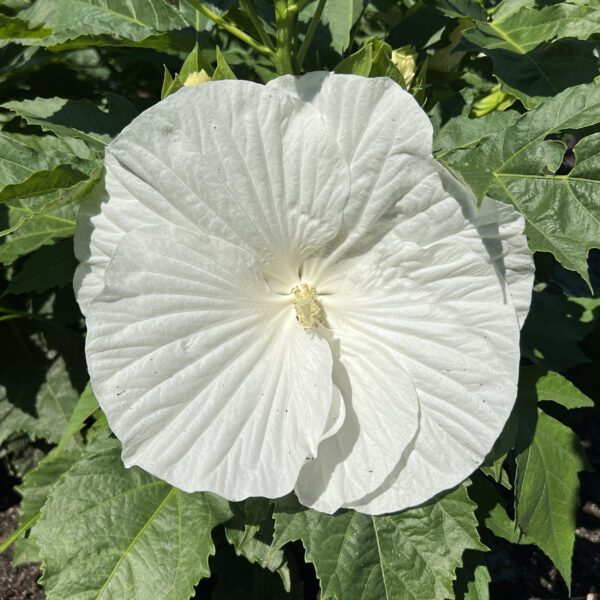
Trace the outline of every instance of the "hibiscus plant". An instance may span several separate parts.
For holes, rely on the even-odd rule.
[[[600,5],[595,1],[467,0],[0,0],[1,55],[0,210],[0,455],[5,486],[2,509],[18,504],[18,522],[0,546],[15,565],[41,564],[40,583],[48,599],[326,598],[352,600],[527,598],[540,592],[540,576],[557,599],[594,591],[577,559],[576,523],[598,453],[593,379],[600,362],[597,346],[600,279],[600,106],[599,63]]]

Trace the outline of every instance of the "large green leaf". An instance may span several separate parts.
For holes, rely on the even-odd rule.
[[[0,222],[4,223],[6,228],[0,231],[0,263],[9,264],[18,258],[58,239],[71,237],[74,233],[79,200],[93,189],[100,178],[102,171],[100,167],[92,172],[90,178],[75,184],[72,188],[63,189],[37,197],[11,201],[0,207]]]
[[[23,267],[12,279],[5,294],[20,294],[33,292],[38,293],[57,287],[63,287],[72,283],[74,272],[77,265],[77,261],[74,255],[72,240],[63,240],[55,244],[38,249],[26,262]]]
[[[188,494],[176,489],[136,468],[125,469],[120,458],[120,445],[116,440],[107,438],[97,440],[54,488],[32,533],[35,542],[39,545],[44,567],[43,583],[49,600],[91,599],[102,600],[134,597],[158,600],[186,600],[192,595],[194,585],[209,574],[208,560],[214,549],[211,532],[216,525],[228,519],[231,514],[227,502],[213,495],[201,493]]]
[[[87,171],[87,165],[93,161],[93,156],[82,141],[70,139],[60,139],[53,136],[32,136],[0,132],[0,202],[31,195],[45,193],[61,187],[69,187],[75,183],[70,176],[75,167]],[[61,167],[68,169],[60,172],[67,183],[63,184],[60,178],[56,179],[56,170]],[[55,176],[55,180],[47,181]]]
[[[596,45],[592,42],[567,39],[562,39],[549,44],[545,44],[525,54],[518,54],[505,50],[485,50],[494,63],[494,74],[500,79],[502,91],[515,95],[528,108],[532,108],[544,100],[570,87],[591,82],[599,75],[600,64],[595,53]]]
[[[574,148],[578,163],[568,175],[556,174],[562,161],[566,146],[547,137],[566,130],[584,128],[600,123],[600,85],[583,85],[567,90],[520,117],[515,124],[494,135],[488,136],[477,147],[448,153],[444,159],[463,176],[480,197],[486,192],[494,197],[514,204],[526,219],[528,236],[531,248],[536,251],[550,252],[567,268],[578,272],[589,282],[587,260],[589,249],[600,246],[600,204],[597,200],[600,195],[600,133],[582,139]]]
[[[519,415],[519,433],[517,441],[516,474],[515,482],[516,520],[528,539],[540,547],[553,561],[570,588],[571,568],[576,522],[576,513],[579,507],[579,484],[578,473],[586,468],[586,462],[578,439],[571,429],[536,408],[534,403],[525,403]]]
[[[118,45],[123,42],[133,42],[152,47],[167,48],[168,38],[160,33],[184,28],[189,25],[166,0],[145,0],[141,2],[133,2],[129,0],[38,0],[32,7],[20,13],[20,17],[27,20],[31,27],[43,26],[52,30],[50,36],[31,42],[37,45],[52,46],[60,45],[70,47],[101,42],[105,44]],[[81,38],[93,38],[84,42]]]
[[[497,12],[491,21],[476,20],[473,28],[463,32],[464,37],[474,44],[482,48],[495,50],[500,49],[522,54],[526,54],[541,44],[559,38],[575,38],[584,40],[595,34],[600,32],[600,7],[592,4],[563,2],[539,8],[530,4],[522,6],[516,10]]]
[[[93,413],[99,409],[99,405],[97,400],[94,395],[89,382],[81,395],[73,411],[70,416],[67,424],[63,430],[58,446],[61,450],[66,447],[70,439],[84,427],[86,421]]]
[[[427,600],[452,596],[452,582],[465,549],[483,549],[476,530],[477,522],[474,512],[475,504],[467,497],[466,488],[462,486],[438,500],[425,506],[386,516],[369,516],[349,510],[332,516],[301,507],[290,497],[277,503],[274,515],[276,521],[275,543],[280,546],[291,540],[301,540],[306,550],[306,559],[314,564],[321,586],[321,599],[350,600],[368,598],[396,600]]]
[[[109,101],[106,109],[102,109],[88,100],[69,100],[62,98],[38,98],[33,100],[13,101],[7,102],[0,106],[22,117],[30,124],[40,126],[43,130],[52,132],[58,136],[69,138],[79,138],[94,147],[100,150],[136,116],[136,110],[127,99],[114,95],[108,95]]]

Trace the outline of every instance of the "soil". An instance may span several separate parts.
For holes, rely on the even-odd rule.
[[[14,567],[11,562],[12,552],[10,548],[7,552],[0,554],[0,600],[43,600],[46,596],[37,581],[41,574],[38,565],[25,565]],[[13,506],[0,513],[0,540],[4,539],[15,530],[18,520],[17,506]]]

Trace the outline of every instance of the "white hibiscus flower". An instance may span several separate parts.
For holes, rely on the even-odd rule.
[[[520,328],[529,306],[533,270],[520,216],[509,206],[487,199],[478,211],[471,194],[432,159],[432,125],[412,97],[389,79],[313,73],[300,78],[282,77],[265,86],[243,81],[219,81],[184,89],[139,116],[107,147],[105,189],[98,190],[81,211],[75,246],[81,264],[76,275],[77,296],[88,322],[87,355],[93,389],[122,445],[125,465],[136,465],[186,491],[212,491],[233,501],[252,496],[280,497],[294,490],[303,504],[330,513],[343,506],[374,514],[410,508],[463,481],[484,459],[504,425],[516,397]]]

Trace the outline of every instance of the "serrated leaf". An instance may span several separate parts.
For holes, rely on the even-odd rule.
[[[58,239],[70,237],[75,233],[75,220],[78,209],[78,201],[92,190],[102,175],[102,168],[100,167],[93,171],[89,178],[76,184],[72,188],[63,189],[37,197],[12,201],[0,207],[0,216],[7,225],[6,229],[0,231],[0,263],[11,264],[16,259]]]
[[[63,240],[58,243],[40,248],[27,260],[20,271],[14,276],[4,294],[40,293],[56,287],[60,288],[72,283],[74,272],[77,265],[77,261],[74,255],[72,240]]]
[[[105,44],[118,45],[123,41],[159,48],[167,46],[167,39],[161,33],[185,28],[188,24],[173,7],[163,0],[144,0],[144,2],[133,2],[126,0],[38,0],[32,7],[20,13],[20,17],[27,20],[31,27],[44,26],[53,30],[51,35],[35,42],[40,45],[49,46],[76,47],[81,38],[93,38],[84,45],[94,44],[94,38],[101,38]]]
[[[124,469],[120,457],[121,446],[115,439],[98,439],[54,488],[32,533],[40,548],[44,571],[42,580],[49,600],[128,598],[133,592],[137,597],[158,600],[188,600],[197,582],[209,574],[208,559],[214,552],[211,530],[231,516],[227,501],[206,493],[187,494],[149,475],[137,468]]]
[[[48,190],[48,182],[43,181],[58,168],[86,170],[86,165],[91,164],[93,157],[89,151],[80,140],[64,140],[49,136],[37,136],[14,134],[0,132],[0,202],[52,190],[58,187],[66,187],[75,184],[70,177],[66,185],[58,185],[59,181],[54,181]],[[65,176],[71,175],[69,171],[64,171]]]
[[[282,550],[272,545],[273,533],[273,522],[272,518],[273,506],[269,500],[262,498],[252,498],[243,502],[232,504],[233,516],[225,525],[225,533],[228,540],[234,547],[237,554],[244,557],[249,561],[255,563],[271,571],[276,572],[284,566],[284,558]]]
[[[489,584],[491,581],[491,577],[485,561],[485,555],[481,552],[467,551],[464,556],[463,563],[463,567],[457,571],[457,578],[454,585],[455,595],[456,600],[489,600]]]
[[[568,175],[557,175],[565,149],[564,145],[547,139],[550,135],[567,130],[584,128],[600,123],[600,85],[583,85],[566,90],[518,119],[515,124],[496,134],[486,138],[474,148],[452,152],[445,157],[450,166],[457,170],[480,197],[486,192],[493,197],[512,203],[525,217],[528,237],[532,250],[552,253],[565,268],[576,271],[589,283],[587,260],[589,249],[600,246],[600,203],[596,202],[600,194],[600,170],[599,166],[600,134],[595,134],[582,139],[575,148],[578,163]]]
[[[434,150],[438,159],[453,150],[471,147],[479,143],[486,138],[499,132],[514,124],[519,117],[519,113],[515,111],[507,111],[501,112],[497,111],[479,118],[471,118],[465,114],[449,120],[439,131],[434,138],[433,144]]]
[[[65,448],[71,437],[81,430],[84,426],[86,421],[99,407],[97,400],[94,395],[89,382],[81,395],[70,416],[67,424],[63,430],[61,437],[58,444],[58,450]]]
[[[579,505],[579,472],[585,469],[586,464],[579,440],[572,430],[530,404],[520,411],[516,462],[515,497],[516,520],[529,539],[543,550],[554,563],[570,589],[573,547],[575,539],[576,515]]]
[[[528,390],[535,389],[537,402],[550,401],[555,402],[569,409],[590,407],[594,407],[594,401],[582,392],[566,378],[558,373],[551,371],[544,370],[534,366],[531,366],[521,369],[521,377],[524,381],[523,390]]]
[[[129,101],[116,95],[110,95],[107,109],[103,110],[88,100],[69,100],[62,98],[39,98],[32,100],[12,101],[4,103],[0,106],[25,119],[28,124],[41,126],[44,131],[50,131],[60,137],[78,138],[100,150],[136,116],[136,111]]]
[[[281,546],[289,541],[301,540],[306,550],[306,559],[314,564],[321,586],[321,599],[351,600],[369,598],[401,600],[427,600],[452,596],[452,583],[456,569],[461,565],[463,552],[467,549],[483,549],[476,530],[475,505],[468,497],[465,487],[461,486],[438,500],[425,506],[387,516],[370,516],[352,511],[346,511],[330,516],[299,506],[292,497],[277,502],[275,512],[275,544]]]

